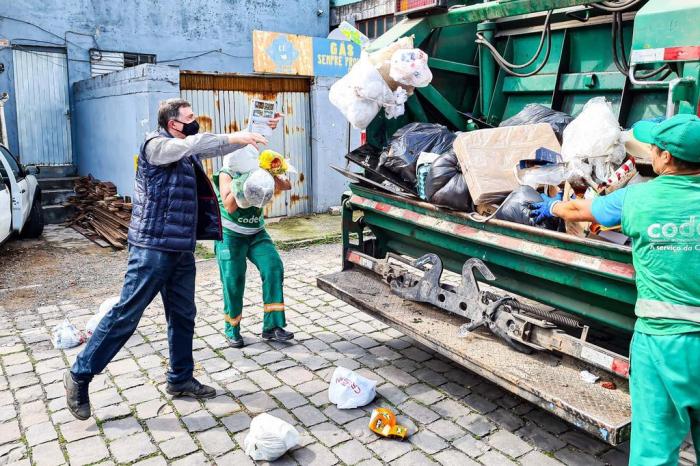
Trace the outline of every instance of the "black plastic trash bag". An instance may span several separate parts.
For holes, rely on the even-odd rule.
[[[496,213],[495,218],[522,224],[544,228],[551,230],[559,230],[562,221],[558,218],[550,218],[546,220],[541,224],[536,224],[535,219],[530,217],[531,208],[529,207],[531,203],[542,202],[542,197],[535,189],[529,186],[520,186],[509,195]]]
[[[499,127],[527,125],[527,124],[548,123],[552,128],[556,136],[561,144],[564,128],[575,118],[563,112],[557,111],[540,104],[528,104],[519,112],[515,115],[499,124]]]
[[[461,168],[454,151],[451,150],[436,159],[432,164],[425,180],[425,192],[427,200],[434,204],[449,207],[455,210],[469,212],[473,211],[473,207],[472,200],[462,173]]]
[[[416,182],[416,162],[421,152],[430,152],[440,154],[450,151],[456,135],[444,126],[430,123],[411,123],[396,131],[392,137],[388,153],[382,155],[378,166],[398,176],[406,183],[415,186]]]

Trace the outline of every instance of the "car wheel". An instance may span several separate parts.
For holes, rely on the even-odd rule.
[[[20,236],[24,238],[38,238],[42,234],[44,227],[44,223],[43,210],[40,202],[38,198],[36,198],[33,203],[27,222],[22,230]]]

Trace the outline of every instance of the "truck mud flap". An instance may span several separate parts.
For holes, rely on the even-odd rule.
[[[527,400],[612,445],[616,445],[629,439],[631,409],[628,382],[621,378],[613,378],[617,388],[612,390],[604,388],[599,384],[588,384],[581,379],[580,371],[592,369],[576,359],[538,352],[530,355],[517,352],[485,330],[476,331],[465,337],[458,336],[458,330],[465,320],[458,316],[444,312],[430,305],[404,300],[390,292],[389,287],[375,274],[359,269],[351,269],[317,278],[319,288],[367,313],[424,345],[510,392]]]

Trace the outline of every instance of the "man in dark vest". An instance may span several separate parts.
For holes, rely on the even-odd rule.
[[[250,144],[255,145],[268,143],[264,137],[256,133],[240,132],[229,134],[198,133],[199,127],[190,104],[181,98],[162,101],[158,113],[159,130],[148,134],[140,150],[133,200],[132,217],[128,233],[129,255],[125,279],[119,301],[102,319],[73,365],[64,375],[68,410],[78,419],[85,420],[91,415],[88,386],[93,376],[101,372],[133,334],[145,309],[157,295],[161,294],[168,328],[169,362],[166,391],[173,396],[185,395],[200,398],[212,398],[217,394],[213,388],[202,384],[194,378],[192,349],[196,310],[194,301],[195,283],[195,262],[193,254],[197,240],[220,240],[222,235],[220,214],[216,196],[201,164],[201,158],[226,154]],[[269,121],[274,129],[279,119]]]

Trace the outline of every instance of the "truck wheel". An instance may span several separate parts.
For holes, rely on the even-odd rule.
[[[20,236],[24,238],[38,238],[42,234],[44,227],[44,220],[42,207],[38,199],[35,199],[31,209],[30,214]]]

